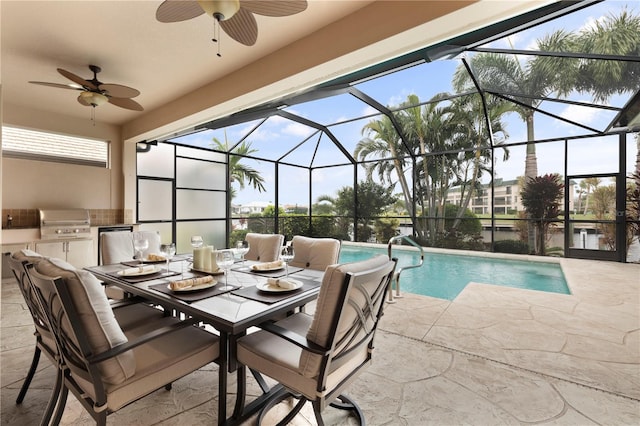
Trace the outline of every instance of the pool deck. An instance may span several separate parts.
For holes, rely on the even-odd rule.
[[[640,425],[640,265],[569,259],[560,259],[572,295],[566,295],[510,288],[480,283],[469,284],[453,302],[409,294],[386,306],[372,365],[347,391],[362,407],[369,425],[488,425],[499,424]],[[53,380],[53,369],[44,358],[23,404],[17,407],[14,401],[30,362],[33,349],[30,320],[15,283],[10,280],[2,280],[1,378],[2,382],[0,424],[37,424]],[[216,386],[217,366],[210,365],[174,383],[172,392],[161,390],[109,417],[108,424],[166,425],[216,424]],[[61,425],[90,425],[94,423],[71,396]],[[329,425],[350,425],[356,422],[340,411],[327,408],[324,421]],[[311,409],[307,406],[292,425],[315,425]],[[251,379],[249,393],[257,394],[257,388]]]

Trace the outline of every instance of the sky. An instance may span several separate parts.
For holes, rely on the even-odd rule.
[[[266,120],[246,123],[215,131],[209,130],[181,138],[178,142],[201,146],[210,146],[213,138],[234,144],[245,136],[257,156],[296,165],[320,167],[332,164],[348,164],[349,160],[327,136],[309,127],[276,115]],[[391,106],[400,104],[411,94],[416,94],[424,102],[439,92],[452,92],[451,79],[460,60],[443,60],[416,66],[379,78],[360,83],[356,87],[384,105]],[[357,143],[365,136],[361,130],[372,119],[378,118],[377,110],[349,95],[339,96],[287,107],[286,111],[326,125],[352,156]],[[282,205],[307,205],[321,195],[335,196],[340,188],[353,185],[353,172],[352,167],[320,168],[313,171],[313,193],[309,195],[309,173],[306,168],[282,165],[278,169],[280,194],[278,202]],[[636,15],[640,14],[640,2],[608,0],[576,13],[492,43],[488,47],[527,49],[536,48],[536,39],[555,30],[578,31],[593,25],[607,15],[618,15],[623,8]],[[617,137],[611,137],[575,140],[569,143],[568,174],[613,173],[618,171]],[[615,116],[615,112],[564,104],[547,103],[541,106],[554,114],[603,131]],[[233,200],[234,205],[255,202],[275,202],[276,171],[272,162],[243,159],[243,164],[260,172],[268,191],[262,193],[247,186]],[[535,114],[535,138],[540,139],[587,134],[587,130],[571,125],[556,118]],[[564,142],[553,142],[537,145],[538,175],[564,171]],[[509,147],[509,160],[504,162],[497,151],[496,177],[506,180],[515,179],[524,173],[525,146]],[[526,128],[520,117],[513,113],[504,118],[508,135],[506,143],[526,142]],[[630,136],[627,145],[627,170],[633,170],[636,148],[634,139]],[[611,97],[607,105],[622,107],[630,96],[625,94]],[[567,99],[586,102],[591,101],[588,94],[573,93]],[[483,183],[487,183],[490,177],[484,176]],[[367,117],[356,121],[348,121],[359,117]]]

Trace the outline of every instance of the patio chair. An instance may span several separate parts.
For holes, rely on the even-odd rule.
[[[270,234],[246,233],[245,239],[250,243],[249,251],[245,254],[245,259],[250,260],[264,262],[270,262],[279,259],[280,249],[284,242],[284,236],[280,234]]]
[[[258,418],[259,424],[271,407],[291,395],[300,399],[293,409],[279,424],[284,425],[293,419],[307,401],[311,400],[318,425],[324,425],[321,414],[327,404],[338,408],[354,410],[361,423],[364,424],[364,417],[356,403],[341,393],[370,363],[374,347],[373,338],[382,313],[384,298],[396,265],[396,260],[380,255],[364,261],[330,266],[325,271],[317,303],[318,308],[313,316],[303,313],[297,313],[275,323],[267,323],[260,325],[261,330],[240,338],[237,343],[237,357],[240,364],[275,380],[280,383],[270,390],[271,397],[267,401]],[[342,404],[336,402],[337,398]]]
[[[169,389],[172,382],[219,358],[219,337],[193,325],[194,319],[180,320],[174,317],[160,315],[151,319],[140,318],[129,322],[127,329],[120,326],[98,280],[87,271],[77,270],[70,265],[58,259],[47,259],[27,266],[27,272],[38,301],[53,334],[62,363],[59,373],[61,387],[51,423],[57,424],[62,416],[69,390],[99,425],[105,425],[108,415],[164,386]]]
[[[61,362],[53,336],[44,313],[40,308],[33,293],[24,265],[32,261],[38,261],[43,258],[35,253],[26,255],[20,252],[17,252],[8,257],[8,264],[15,278],[26,305],[32,318],[35,329],[34,334],[36,338],[35,348],[30,367],[18,395],[16,399],[16,404],[21,404],[25,397],[28,389],[37,369],[42,352],[57,369],[61,368]],[[43,415],[43,419],[49,419],[53,411],[61,383],[56,382],[52,390],[52,395]]]
[[[29,277],[26,272],[26,265],[36,263],[47,259],[38,253],[28,250],[22,250],[11,254],[8,261],[19,288],[34,322],[35,330],[36,344],[30,368],[17,397],[16,404],[22,403],[39,364],[40,356],[43,352],[57,369],[64,367],[57,348],[53,334],[49,327],[45,313],[37,302]],[[156,320],[165,316],[164,312],[141,303],[139,299],[130,299],[125,303],[111,303],[115,317],[124,330],[135,327],[143,322]],[[59,379],[53,388],[52,395],[43,415],[43,419],[48,420],[51,416],[62,384]]]
[[[148,249],[143,252],[143,257],[150,253],[159,253],[160,243],[160,237],[158,233],[153,231],[117,231],[115,232],[109,232],[101,234],[99,243],[100,245],[101,264],[113,264],[123,262],[132,261],[136,255],[133,243],[134,239],[139,236],[147,239],[149,243]],[[104,288],[108,297],[115,300],[122,300],[129,296],[114,286],[105,286]]]
[[[316,238],[301,236],[294,236],[291,242],[294,248],[294,259],[288,264],[291,266],[311,269],[323,271],[330,265],[338,263],[341,245],[339,240],[331,238]]]
[[[160,253],[160,238],[159,233],[152,231],[117,231],[115,232],[109,232],[101,234],[100,239],[101,264],[113,264],[133,260],[136,255],[133,243],[134,239],[139,236],[147,239],[149,243],[148,248],[143,253],[143,257],[150,253]]]

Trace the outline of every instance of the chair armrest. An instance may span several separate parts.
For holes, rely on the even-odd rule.
[[[104,352],[93,355],[87,357],[87,361],[91,364],[95,364],[106,360],[155,339],[167,334],[184,329],[200,322],[200,320],[193,318],[189,318],[154,330],[141,336],[134,340],[116,346]]]
[[[323,347],[292,331],[277,325],[277,324],[270,322],[266,322],[257,326],[266,331],[276,335],[292,343],[301,348],[313,353],[321,355],[328,355],[331,351],[327,348]]]

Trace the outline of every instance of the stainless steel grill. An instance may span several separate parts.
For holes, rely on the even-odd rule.
[[[40,229],[41,239],[46,240],[58,240],[87,238],[91,238],[90,225],[90,218],[89,211],[85,209],[66,209],[54,210],[40,209]]]

